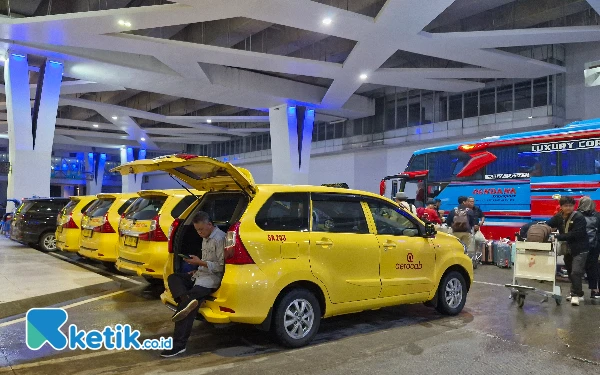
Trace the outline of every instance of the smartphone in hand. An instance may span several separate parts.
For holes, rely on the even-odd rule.
[[[184,259],[191,259],[191,256],[184,254],[176,254],[179,256]]]

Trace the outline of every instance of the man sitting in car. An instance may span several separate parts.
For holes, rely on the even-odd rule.
[[[187,341],[191,333],[192,327],[199,308],[199,301],[210,295],[218,289],[224,274],[224,251],[226,234],[214,225],[209,215],[205,212],[197,212],[192,220],[193,225],[199,236],[203,238],[202,245],[202,260],[193,254],[184,259],[185,263],[198,266],[197,270],[186,273],[175,273],[170,275],[167,280],[171,293],[178,304],[176,313],[172,317],[175,327],[173,338],[173,348],[162,352],[161,357],[171,357],[185,352]]]

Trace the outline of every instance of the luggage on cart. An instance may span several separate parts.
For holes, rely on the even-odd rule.
[[[550,226],[549,226],[543,222],[539,222],[531,225],[527,230],[526,241],[529,242],[547,242],[549,238],[550,234],[552,230]]]
[[[485,243],[485,247],[483,252],[482,261],[483,264],[492,264],[494,263],[494,259],[493,254],[494,256],[493,249],[493,241],[489,241]]]
[[[511,259],[512,247],[509,243],[502,241],[494,241],[493,245],[494,253],[494,264],[501,268],[511,268]]]

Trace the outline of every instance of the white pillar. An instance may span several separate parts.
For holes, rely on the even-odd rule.
[[[52,61],[47,61],[43,70],[42,85],[37,118],[37,127],[34,131],[32,124],[32,114],[30,100],[29,71],[27,56],[9,53],[5,63],[4,72],[7,108],[7,115],[9,142],[9,160],[11,167],[8,177],[7,197],[21,199],[25,197],[37,196],[48,197],[50,193],[51,165],[51,156],[63,68],[62,64]],[[10,203],[6,210],[11,210],[14,204]]]
[[[133,193],[141,190],[141,187],[143,174],[131,174],[122,176],[122,193]],[[133,147],[121,148],[121,164],[123,164],[136,160],[134,157]],[[145,159],[146,151],[143,149],[139,151],[138,159]]]
[[[91,179],[86,180],[86,195],[95,195],[101,193],[102,189],[106,159],[106,154],[102,153],[103,154],[93,153],[90,152],[85,159],[85,167],[87,172],[91,174]]]
[[[303,107],[297,107],[285,105],[270,108],[269,112],[272,156],[273,178],[272,184],[291,184],[295,185],[308,184],[311,145],[314,120],[314,110]]]

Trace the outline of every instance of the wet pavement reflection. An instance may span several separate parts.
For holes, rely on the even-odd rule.
[[[32,374],[111,373],[262,373],[266,374],[295,373],[398,373],[401,368],[403,373],[524,373],[541,373],[550,366],[555,371],[574,373],[600,373],[600,302],[587,299],[579,308],[565,304],[557,306],[553,301],[542,303],[542,297],[528,296],[523,308],[518,308],[503,284],[511,280],[511,271],[490,266],[481,266],[476,271],[476,283],[472,286],[464,312],[455,317],[446,317],[423,305],[401,306],[330,318],[322,322],[320,331],[312,344],[305,348],[290,350],[275,345],[268,334],[250,326],[234,325],[218,328],[201,321],[196,322],[185,356],[164,360],[154,351],[130,351],[124,352],[67,350],[60,352],[45,347],[38,351],[28,350],[24,342],[25,322],[9,323],[17,317],[0,320],[0,373]],[[126,292],[69,308],[69,324],[76,324],[79,329],[100,329],[126,322],[141,331],[143,338],[155,338],[172,335],[171,313],[159,300],[164,286],[141,284]],[[132,287],[124,280],[119,290]],[[569,285],[561,284],[565,292]]]

